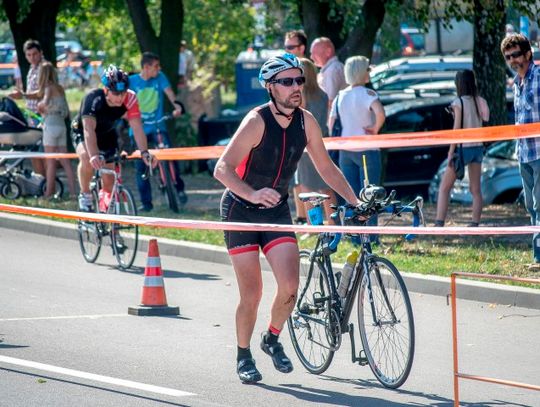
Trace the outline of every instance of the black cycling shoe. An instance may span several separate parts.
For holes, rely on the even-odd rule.
[[[293,371],[293,366],[289,358],[284,353],[282,344],[278,342],[274,344],[265,343],[264,334],[260,345],[262,350],[271,357],[274,365],[277,370],[283,373],[289,373]]]
[[[244,384],[250,384],[258,382],[262,380],[262,375],[257,369],[255,365],[255,360],[252,358],[245,358],[247,359],[242,359],[238,361],[237,368],[237,372],[240,379]]]

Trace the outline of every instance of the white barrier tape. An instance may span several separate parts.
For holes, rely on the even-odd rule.
[[[303,233],[318,233],[322,232],[339,233],[402,235],[408,234],[421,235],[514,235],[540,233],[540,226],[472,227],[413,227],[349,226],[326,225],[322,226],[301,225],[254,224],[248,223],[190,220],[114,215],[39,208],[31,208],[13,205],[0,204],[0,210],[12,213],[26,214],[71,219],[136,225],[140,226],[161,227],[184,229],[226,230],[243,231],[285,231]]]

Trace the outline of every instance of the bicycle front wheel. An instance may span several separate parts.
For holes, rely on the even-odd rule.
[[[331,317],[333,312],[331,300],[331,293],[326,270],[321,270],[316,262],[312,261],[309,250],[301,250],[300,255],[300,291],[295,307],[287,322],[290,335],[294,349],[303,366],[311,373],[320,374],[327,370],[331,363],[333,358],[336,339],[332,336]]]
[[[138,226],[136,225],[114,223],[111,227],[111,238],[114,254],[121,269],[127,269],[132,266],[136,256],[138,244]],[[114,205],[114,213],[120,215],[137,216],[136,208],[134,199],[130,191],[124,187],[120,187],[116,196],[111,204]]]
[[[410,372],[413,362],[415,346],[415,335],[413,314],[410,299],[404,282],[396,267],[387,259],[376,257],[370,261],[368,272],[363,274],[358,297],[358,309],[359,329],[364,351],[370,367],[376,377],[382,385],[388,388],[398,388],[405,382]],[[369,289],[371,285],[371,296]]]
[[[78,223],[78,234],[81,251],[85,260],[90,263],[94,263],[98,257],[101,249],[102,240],[101,223],[84,220],[80,220]],[[96,191],[92,190],[93,207],[97,209],[99,205],[98,197]]]
[[[172,166],[170,162],[161,163],[162,167],[162,176],[164,179],[162,180],[166,194],[168,202],[169,207],[173,212],[178,213],[179,209],[177,199],[177,194],[176,187],[173,182],[171,172],[171,166]]]

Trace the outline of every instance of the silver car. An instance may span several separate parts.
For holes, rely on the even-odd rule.
[[[510,140],[494,143],[488,147],[482,164],[481,185],[482,193],[484,204],[495,204],[515,202],[518,198],[522,189],[522,183],[516,153],[516,140]],[[456,180],[450,196],[451,201],[463,204],[472,204],[472,196],[469,191],[469,184],[468,171],[466,171],[463,180]],[[429,197],[432,202],[436,202],[439,188],[440,181],[443,175],[447,165],[447,159],[441,165],[432,180],[429,187]]]

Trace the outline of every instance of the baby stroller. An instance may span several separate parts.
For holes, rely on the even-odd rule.
[[[38,128],[29,127],[23,114],[16,104],[10,99],[5,97],[0,99],[0,147],[4,148],[9,147],[9,153],[38,151],[42,141],[42,130]],[[33,173],[30,169],[24,168],[24,162],[25,158],[18,157],[10,158],[9,156],[0,158],[0,195],[7,199],[16,199],[22,196],[43,196],[46,184],[45,179],[42,175]],[[57,176],[56,181],[56,189],[55,197],[61,197],[64,189],[63,184]]]

